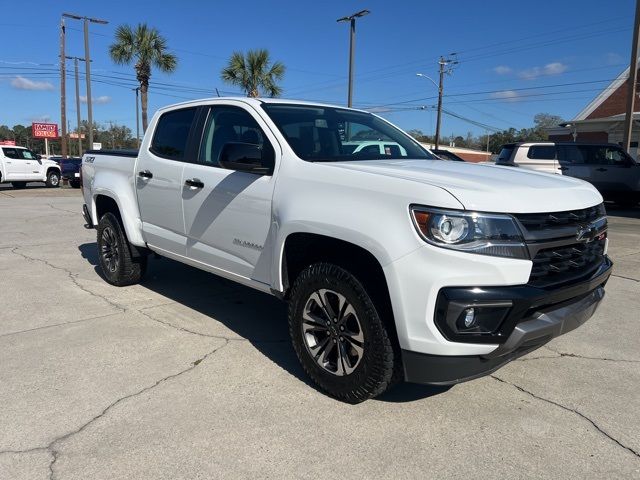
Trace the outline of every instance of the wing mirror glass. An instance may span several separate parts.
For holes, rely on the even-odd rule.
[[[263,165],[263,150],[258,144],[244,143],[226,143],[223,148],[220,157],[220,163],[224,168],[263,175],[271,173],[271,169]]]

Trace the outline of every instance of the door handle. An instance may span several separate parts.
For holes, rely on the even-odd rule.
[[[186,186],[200,189],[204,187],[204,183],[200,180],[196,178],[191,178],[193,179],[189,179],[185,180],[185,184]]]
[[[601,172],[608,171],[606,170],[608,169],[604,168],[600,167],[602,168],[598,168],[595,170]]]
[[[143,170],[145,171],[140,171],[138,174],[138,176],[144,178],[149,178],[147,179],[153,178],[153,174],[148,170]]]

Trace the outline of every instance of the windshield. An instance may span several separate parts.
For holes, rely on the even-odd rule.
[[[364,160],[383,160],[403,158],[420,159],[437,159],[404,133],[372,114],[339,108],[301,105],[275,104],[261,104],[263,108],[274,122],[298,157],[304,160],[314,162],[330,162]]]

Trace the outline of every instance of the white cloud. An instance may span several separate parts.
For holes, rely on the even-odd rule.
[[[624,63],[624,58],[620,55],[616,53],[610,52],[605,55],[605,63],[608,65],[618,65]]]
[[[491,94],[491,98],[500,99],[509,102],[514,102],[518,101],[520,96],[519,95],[516,91],[510,90],[503,90],[505,91],[495,92]]]
[[[95,104],[105,104],[110,102],[112,97],[105,95],[101,96],[92,98],[92,103]],[[83,103],[87,103],[87,97],[85,96],[80,96],[80,101]]]
[[[392,111],[392,109],[387,107],[374,107],[367,110],[371,113],[383,113]]]
[[[51,121],[51,117],[52,116],[44,114],[46,115],[39,115],[29,118],[29,121],[33,122],[37,122],[48,123]]]
[[[499,75],[505,75],[510,73],[513,71],[512,68],[504,65],[500,65],[493,68],[494,72]]]
[[[537,78],[541,76],[548,76],[557,75],[563,73],[568,70],[568,66],[560,62],[553,62],[541,67],[537,66],[533,67],[523,70],[518,73],[519,76],[524,79],[529,80]]]
[[[49,91],[54,89],[54,85],[49,82],[34,81],[24,77],[20,76],[16,76],[11,82],[11,84],[14,88],[24,90],[30,90]]]

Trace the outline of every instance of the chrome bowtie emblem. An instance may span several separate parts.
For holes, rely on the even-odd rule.
[[[579,229],[576,234],[576,240],[579,242],[588,243],[594,240],[599,234],[597,225],[593,223]]]

